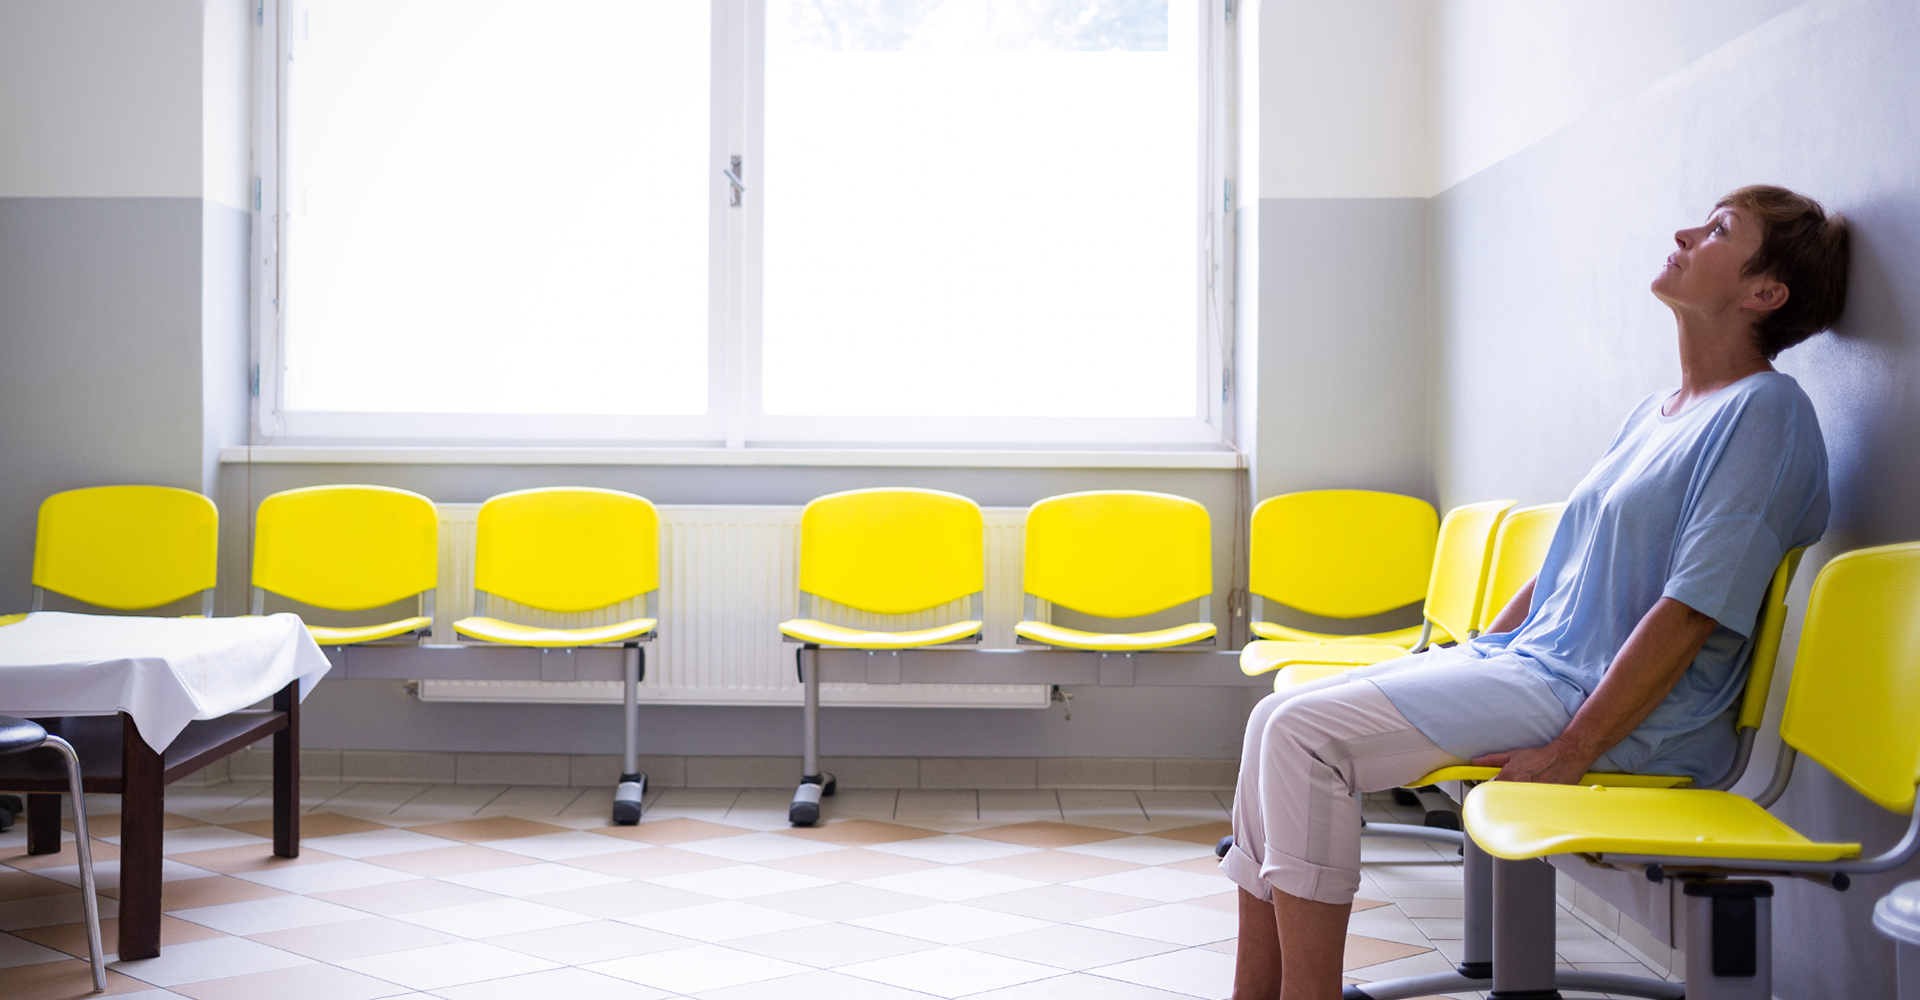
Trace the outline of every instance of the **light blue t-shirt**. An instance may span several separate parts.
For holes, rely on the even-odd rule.
[[[1639,727],[1603,758],[1604,769],[1688,774],[1711,781],[1730,760],[1735,739],[1729,714],[1744,685],[1749,637],[1773,572],[1787,550],[1815,542],[1825,530],[1830,509],[1826,454],[1813,405],[1794,379],[1778,372],[1749,376],[1670,418],[1659,412],[1667,392],[1650,396],[1635,408],[1598,464],[1573,492],[1537,579],[1528,615],[1514,632],[1487,635],[1433,656],[1433,664],[1479,659],[1489,681],[1476,692],[1434,690],[1457,672],[1422,670],[1422,657],[1370,675],[1408,720],[1438,744],[1464,756],[1521,747],[1485,746],[1507,727],[1487,724],[1504,712],[1539,712],[1538,682],[1571,717],[1591,695],[1634,628],[1662,596],[1682,602],[1718,623],[1700,652],[1668,696]]]

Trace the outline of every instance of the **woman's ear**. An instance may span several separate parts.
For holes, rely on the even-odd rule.
[[[1778,309],[1785,304],[1789,296],[1789,288],[1783,283],[1769,278],[1757,284],[1742,304],[1742,308],[1749,309],[1759,313],[1769,313]]]

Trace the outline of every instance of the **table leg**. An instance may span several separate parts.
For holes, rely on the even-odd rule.
[[[163,853],[164,763],[162,755],[151,748],[141,736],[131,716],[123,714],[122,766],[123,784],[121,822],[118,953],[122,960],[157,957],[160,953],[161,875]]]
[[[274,855],[285,858],[299,857],[300,794],[299,681],[295,680],[274,696],[274,710],[287,713],[287,727],[273,735],[273,803]]]
[[[33,855],[57,853],[60,849],[61,823],[61,796],[57,794],[28,794],[27,799],[27,824],[28,854]]]

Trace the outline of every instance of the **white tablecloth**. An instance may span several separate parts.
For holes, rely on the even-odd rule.
[[[88,615],[40,611],[13,625],[0,626],[0,713],[29,717],[130,713],[147,744],[162,752],[191,721],[216,718],[256,704],[298,679],[303,700],[331,666],[296,615],[199,619]]]

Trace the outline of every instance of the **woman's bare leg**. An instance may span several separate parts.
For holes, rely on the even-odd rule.
[[[1282,970],[1279,933],[1275,907],[1242,889],[1238,892],[1239,933],[1237,946],[1233,1000],[1278,1000],[1281,996]]]
[[[1283,1000],[1334,1000],[1341,995],[1344,947],[1351,904],[1330,904],[1302,898],[1276,890],[1273,899],[1285,969],[1282,989],[1278,995]],[[1243,915],[1242,941],[1245,936]]]

